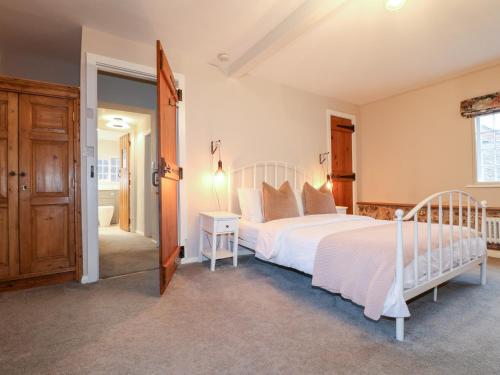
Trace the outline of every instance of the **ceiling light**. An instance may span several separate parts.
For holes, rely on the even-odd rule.
[[[122,118],[116,117],[111,121],[110,121],[105,125],[109,128],[116,129],[129,129],[130,127],[127,122],[125,122]]]
[[[387,10],[391,11],[395,11],[400,9],[405,5],[406,1],[407,0],[387,0],[385,6]]]
[[[217,55],[217,59],[221,62],[225,62],[229,61],[229,54],[225,53],[220,53]]]

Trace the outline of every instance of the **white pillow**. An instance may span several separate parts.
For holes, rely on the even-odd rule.
[[[238,196],[242,217],[247,220],[253,222],[260,223],[264,222],[263,212],[262,211],[262,193],[260,189],[248,188],[238,188]]]
[[[300,216],[304,216],[304,208],[303,204],[302,191],[299,189],[294,189],[294,192],[297,203],[297,205],[299,213]]]

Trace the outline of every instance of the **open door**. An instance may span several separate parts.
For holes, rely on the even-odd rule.
[[[352,136],[355,128],[351,120],[335,116],[331,116],[331,144],[332,166],[332,171],[333,193],[336,205],[348,207],[347,213],[353,214],[353,183],[355,180],[355,173],[353,172],[352,153]]]
[[[160,194],[159,198],[160,214],[160,294],[163,294],[177,267],[177,261],[180,251],[178,236],[178,185],[182,175],[182,170],[177,164],[177,104],[179,98],[172,72],[160,41],[157,41],[157,79],[158,143],[158,169],[160,184]]]
[[[130,136],[128,133],[120,137],[120,181],[119,204],[119,225],[122,230],[129,232],[130,230]]]

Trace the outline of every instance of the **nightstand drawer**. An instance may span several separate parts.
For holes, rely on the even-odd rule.
[[[237,221],[235,220],[225,220],[223,221],[217,221],[216,224],[216,231],[220,233],[221,232],[233,232],[236,230],[237,226]]]

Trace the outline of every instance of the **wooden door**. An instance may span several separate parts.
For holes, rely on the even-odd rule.
[[[122,230],[129,232],[130,230],[130,180],[131,176],[130,165],[130,136],[128,133],[120,137],[120,181],[119,204],[119,225]]]
[[[75,100],[22,94],[19,97],[19,214],[20,250],[20,273],[25,274],[40,274],[75,270],[75,167],[74,152]]]
[[[352,156],[352,135],[354,132],[354,126],[351,120],[339,117],[331,116],[331,144],[333,192],[336,205],[348,207],[347,213],[353,213],[353,183],[355,180],[355,174],[353,173]]]
[[[158,150],[160,185],[160,197],[159,201],[160,211],[160,294],[163,294],[175,271],[180,250],[178,238],[178,184],[182,174],[182,169],[178,167],[177,154],[177,103],[179,99],[173,75],[160,41],[157,41],[157,72]]]
[[[18,94],[14,93],[0,91],[0,278],[17,275],[19,273],[18,246],[18,133]]]

